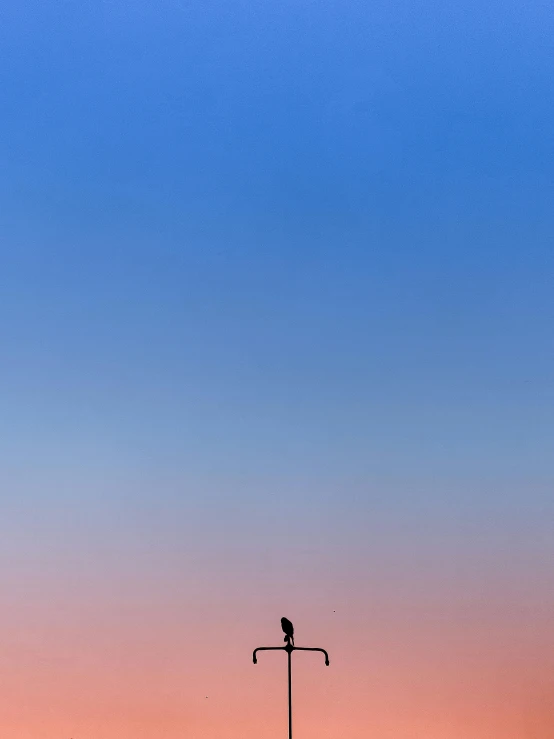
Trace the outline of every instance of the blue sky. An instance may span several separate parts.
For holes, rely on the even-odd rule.
[[[194,470],[195,477],[253,474],[257,481],[283,476],[317,481],[417,476],[455,481],[466,477],[550,479],[553,405],[552,176],[553,167],[552,14],[546,5],[507,3],[298,3],[189,3],[166,0],[158,3],[8,2],[2,11],[0,144],[2,361],[3,425],[10,460],[71,458],[78,464]]]

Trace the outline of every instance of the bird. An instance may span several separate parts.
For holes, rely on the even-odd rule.
[[[285,634],[284,642],[292,644],[294,647],[294,628],[292,623],[287,618],[283,617],[281,620],[281,624],[283,631]]]

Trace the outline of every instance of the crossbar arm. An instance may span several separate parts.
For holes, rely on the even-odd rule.
[[[285,647],[259,647],[254,650],[253,655],[253,663],[257,665],[257,652],[260,651],[287,651]]]
[[[313,651],[322,652],[325,656],[325,665],[329,667],[329,657],[327,651],[323,649],[319,648],[294,647],[293,646],[293,650],[309,651]]]

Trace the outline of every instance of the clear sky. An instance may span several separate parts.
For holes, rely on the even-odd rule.
[[[281,640],[280,616],[295,621],[298,643],[329,648],[332,667],[302,654],[297,661],[296,700],[298,739],[550,739],[554,734],[552,621],[554,614],[554,87],[554,14],[548,2],[503,0],[458,3],[273,0],[4,0],[0,14],[0,731],[5,739],[278,739],[286,732],[284,658],[269,654],[252,666],[251,649]]]

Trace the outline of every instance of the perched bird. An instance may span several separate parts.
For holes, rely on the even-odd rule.
[[[281,620],[281,625],[285,636],[284,641],[287,643],[291,643],[294,647],[294,629],[293,625],[287,618],[283,617]]]

